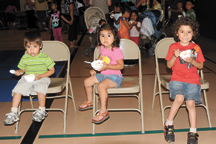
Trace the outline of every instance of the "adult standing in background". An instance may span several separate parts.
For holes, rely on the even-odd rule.
[[[64,15],[67,20],[70,21],[69,30],[68,39],[70,42],[70,49],[75,48],[77,48],[76,43],[78,31],[77,28],[77,24],[79,17],[79,12],[75,5],[76,4],[75,2],[77,1],[73,0],[64,0],[65,15],[64,13]]]
[[[161,9],[161,4],[156,0],[139,0],[136,5],[136,9],[137,8],[139,12],[145,11],[147,9],[145,8],[157,9]]]
[[[109,11],[109,6],[111,6],[111,0],[89,0],[89,5],[93,6],[98,7],[103,11],[106,17],[106,19],[110,25],[111,18],[110,20]]]
[[[26,0],[26,2],[24,6],[26,11],[27,19],[28,24],[27,29],[36,28],[36,19],[34,15],[35,11],[35,0]]]
[[[47,2],[46,0],[35,0],[35,11],[38,17],[38,24],[40,33],[42,31],[44,31],[45,24],[44,24],[46,21],[48,7]]]
[[[17,13],[17,8],[15,7],[13,3],[12,3],[8,5],[5,11],[5,16],[9,29],[12,29],[13,25],[13,20],[15,16],[16,11]]]

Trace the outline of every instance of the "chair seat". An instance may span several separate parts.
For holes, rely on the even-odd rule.
[[[167,89],[169,89],[169,84],[171,75],[160,75],[161,84]]]
[[[47,93],[56,93],[60,92],[64,89],[65,85],[66,81],[65,83],[66,79],[67,78],[50,78],[51,82],[48,88]]]
[[[109,94],[113,94],[128,93],[138,93],[140,90],[139,83],[139,79],[136,77],[124,77],[123,80],[122,84],[117,88],[109,88],[108,91]],[[96,86],[96,93],[98,94],[97,86],[98,84]]]
[[[200,81],[201,85],[201,89],[209,89],[209,83],[205,80],[201,79]]]

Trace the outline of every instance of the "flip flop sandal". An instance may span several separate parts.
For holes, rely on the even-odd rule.
[[[94,108],[93,107],[93,102],[89,103],[87,103],[86,101],[81,105],[79,106],[79,110],[82,111],[86,110]],[[80,107],[83,106],[85,107]]]
[[[99,120],[96,120],[92,119],[92,122],[96,124],[100,124],[107,120],[110,116],[108,112],[109,111],[102,113],[98,112],[100,113],[96,113],[98,114],[94,117],[101,116],[103,117]]]

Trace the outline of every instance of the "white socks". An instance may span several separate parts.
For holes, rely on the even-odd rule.
[[[18,108],[14,107],[12,107],[11,110],[11,112],[16,113],[18,112]]]
[[[40,107],[40,105],[38,109],[41,111],[45,111],[45,107]]]
[[[166,123],[167,127],[169,125],[173,125],[173,121],[169,121],[167,118]]]
[[[190,132],[196,133],[196,128],[190,128]]]

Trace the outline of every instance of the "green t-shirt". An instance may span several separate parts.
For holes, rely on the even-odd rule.
[[[55,64],[53,60],[47,55],[40,52],[38,56],[34,57],[33,57],[27,53],[24,55],[22,57],[18,65],[18,68],[23,69],[25,70],[25,74],[43,74],[47,72],[48,70],[48,69],[52,68]]]
[[[186,12],[186,16],[190,17],[191,19],[196,20],[196,14],[194,10],[192,8],[191,10]]]

